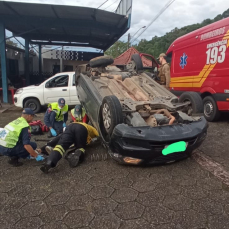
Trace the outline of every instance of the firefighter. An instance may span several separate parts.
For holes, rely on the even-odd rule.
[[[99,136],[97,130],[93,127],[85,123],[79,122],[75,122],[66,127],[66,129],[59,139],[58,143],[57,144],[47,159],[46,163],[40,168],[42,172],[47,173],[48,173],[50,169],[56,167],[57,163],[63,156],[67,149],[68,150],[73,143],[76,149],[76,150],[70,153],[65,157],[69,163],[70,167],[75,167],[81,162],[84,160],[85,152],[85,147],[86,145],[91,143],[92,139]]]
[[[161,53],[158,58],[159,61],[161,65],[159,69],[159,80],[160,78],[159,84],[160,84],[168,90],[169,90],[170,80],[170,67],[166,60],[166,57],[165,53]]]
[[[58,103],[52,103],[48,105],[48,108],[45,114],[44,120],[45,124],[50,130],[49,137],[54,137],[63,132],[63,128],[66,127],[66,123],[68,119],[68,105],[65,104],[65,100],[62,98],[61,97],[58,101]]]
[[[86,114],[86,112],[84,108],[81,104],[79,104],[75,106],[76,107],[72,109],[71,112],[72,121],[75,122],[79,122],[88,123],[88,118]]]
[[[11,122],[2,129],[1,128],[0,135],[0,152],[2,155],[10,157],[10,159],[8,163],[15,167],[17,167],[23,165],[23,163],[18,161],[20,157],[21,158],[30,158],[30,156],[34,158],[38,161],[40,161],[44,160],[43,156],[42,156],[38,154],[42,151],[39,149],[37,149],[37,145],[35,142],[31,142],[30,139],[30,128],[29,124],[33,119],[35,115],[33,111],[29,108],[25,108],[22,113],[21,117]]]

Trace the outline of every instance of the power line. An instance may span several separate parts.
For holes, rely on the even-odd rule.
[[[105,10],[120,0],[117,0],[111,4],[107,7],[102,10]]]
[[[106,0],[105,2],[100,5],[97,9],[98,9],[102,6],[108,1],[110,0]]]
[[[158,19],[165,10],[176,0],[169,0],[169,2],[167,2],[167,3],[159,12],[149,24],[133,41],[130,42],[132,43],[136,41],[136,39],[137,39],[150,27],[153,23],[154,22]]]

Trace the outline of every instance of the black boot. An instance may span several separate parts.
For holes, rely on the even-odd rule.
[[[48,174],[49,170],[53,167],[51,165],[45,164],[40,168],[40,169],[43,173]]]
[[[77,150],[69,154],[66,159],[67,159],[67,160],[69,164],[69,166],[73,168],[78,166],[78,164],[82,162],[84,159],[84,152],[82,150],[78,149]]]
[[[23,163],[18,161],[19,158],[15,156],[11,157],[10,156],[10,160],[9,158],[8,163],[14,167],[18,167],[23,165]]]
[[[59,152],[54,150],[55,151],[52,151],[44,165],[40,168],[41,171],[47,174],[51,168],[57,167],[56,166],[58,162],[62,157]]]

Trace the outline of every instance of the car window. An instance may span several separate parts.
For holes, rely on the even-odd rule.
[[[49,81],[49,86],[50,88],[61,87],[68,87],[69,76],[67,75],[60,75],[56,77],[55,78]]]
[[[172,56],[172,52],[168,53],[166,59],[168,64],[169,63],[171,66]]]
[[[72,86],[75,86],[75,75],[74,73],[73,78]]]

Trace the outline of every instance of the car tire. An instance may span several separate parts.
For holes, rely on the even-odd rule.
[[[203,99],[204,109],[204,117],[205,117],[207,121],[211,122],[216,121],[220,118],[220,113],[218,109],[217,105],[213,97],[211,96],[207,96]]]
[[[26,101],[24,105],[24,108],[29,108],[33,110],[35,112],[33,113],[37,113],[39,112],[41,108],[41,104],[40,103],[37,99],[32,98],[27,100]]]
[[[112,57],[108,56],[99,56],[101,57],[97,57],[90,60],[89,63],[90,67],[94,68],[99,67],[105,67],[114,63],[114,59]]]
[[[144,70],[142,60],[139,54],[133,54],[131,58],[132,61],[134,61],[136,68],[136,70],[137,72],[142,71]]]
[[[103,123],[104,129],[110,137],[116,125],[123,123],[123,120],[122,107],[117,97],[113,95],[109,96],[104,97],[101,108],[102,120],[101,120]]]
[[[199,94],[195,92],[184,92],[184,94],[183,92],[179,98],[179,102],[183,103],[184,102],[190,101],[191,103],[192,109],[194,114],[195,113],[203,113],[203,101]]]

